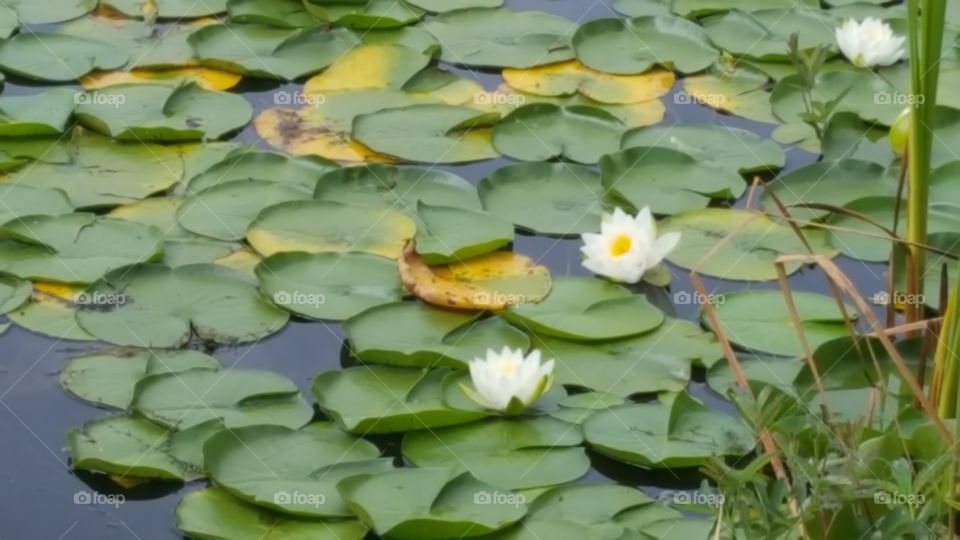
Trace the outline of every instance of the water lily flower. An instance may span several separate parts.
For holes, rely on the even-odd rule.
[[[468,365],[474,389],[464,385],[460,386],[469,397],[485,408],[509,414],[520,414],[539,399],[550,387],[554,379],[554,359],[541,364],[541,351],[534,350],[525,356],[522,349],[512,350],[505,346],[500,353],[488,348],[485,359],[477,358]]]
[[[905,37],[895,35],[890,25],[876,18],[868,17],[861,22],[851,19],[846,20],[836,31],[836,41],[842,53],[855,65],[859,67],[890,66],[903,58]]]
[[[612,215],[604,216],[599,234],[588,233],[582,235],[584,245],[581,250],[585,257],[582,265],[593,272],[613,280],[626,283],[637,283],[642,279],[645,273],[659,265],[666,255],[675,248],[680,239],[680,233],[669,233],[658,237],[656,224],[648,207],[644,207],[635,218],[619,208],[615,209]]]

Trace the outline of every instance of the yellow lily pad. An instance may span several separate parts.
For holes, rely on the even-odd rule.
[[[669,70],[657,69],[638,75],[616,75],[592,70],[578,61],[574,60],[566,62],[525,69],[504,69],[503,74],[504,80],[513,88],[523,92],[543,96],[564,96],[579,93],[586,97],[602,103],[625,104],[636,103],[656,99],[669,92],[676,80],[675,75]]]
[[[427,66],[430,60],[428,56],[407,47],[391,44],[366,44],[353,49],[341,57],[322,73],[311,78],[305,83],[304,94],[315,95],[338,90],[351,90],[369,88],[390,88],[399,89],[417,73]]]
[[[238,74],[205,67],[187,67],[175,69],[161,70],[136,69],[129,71],[104,71],[91,73],[81,79],[80,83],[86,90],[91,90],[119,84],[151,82],[170,82],[176,84],[192,82],[207,90],[227,90],[234,87],[241,81],[242,77]]]

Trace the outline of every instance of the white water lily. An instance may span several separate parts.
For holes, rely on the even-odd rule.
[[[861,22],[851,19],[846,20],[836,31],[836,41],[842,53],[855,65],[860,67],[889,66],[904,58],[904,49],[905,37],[895,35],[890,25],[876,18],[868,17]]]
[[[485,359],[477,358],[468,365],[474,389],[461,386],[468,396],[485,408],[511,414],[518,414],[537,401],[552,385],[553,379],[554,359],[541,364],[541,351],[535,350],[525,356],[522,349],[512,350],[505,346],[500,353],[488,348]]]
[[[656,224],[648,207],[644,207],[635,218],[617,207],[611,215],[606,215],[601,224],[600,234],[587,233],[582,235],[584,245],[581,250],[585,257],[583,264],[590,271],[616,281],[627,283],[637,283],[642,279],[645,273],[659,265],[667,254],[675,248],[680,239],[680,233],[669,233],[658,237]]]

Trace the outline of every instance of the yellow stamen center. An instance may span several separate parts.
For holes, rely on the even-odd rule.
[[[609,248],[610,254],[613,256],[619,256],[629,252],[632,246],[632,239],[626,235],[619,235],[610,243]]]
[[[515,364],[510,363],[508,364],[503,364],[500,368],[501,374],[509,377],[514,375],[516,368]]]

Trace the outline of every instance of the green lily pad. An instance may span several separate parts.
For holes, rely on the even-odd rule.
[[[38,162],[29,167],[14,172],[5,183],[13,185],[60,189],[66,193],[73,205],[80,208],[118,205],[135,201],[163,191],[177,184],[183,172],[183,163],[179,154],[169,147],[144,143],[120,143],[101,136],[85,135],[74,139],[68,148],[69,154],[65,162]]]
[[[572,59],[574,54],[568,42],[576,29],[576,23],[551,14],[535,11],[515,11],[507,9],[485,9],[478,8],[441,14],[423,23],[424,28],[438,39],[442,46],[441,59],[449,63],[480,67],[502,67],[525,68]]]
[[[319,375],[314,381],[313,390],[318,406],[344,430],[358,434],[401,433],[413,430],[435,428],[469,422],[488,416],[486,412],[453,408],[444,402],[444,379],[452,372],[448,369],[418,369],[371,365],[328,371]]]
[[[229,24],[206,26],[193,33],[188,40],[196,56],[202,64],[252,77],[287,80],[293,80],[322,70],[351,48],[356,43],[357,37],[345,29],[328,29],[317,27],[302,30],[279,28],[269,26]]]
[[[569,396],[558,403],[559,408],[549,413],[553,417],[571,423],[580,425],[588,418],[597,411],[620,405],[625,402],[624,398],[609,394],[593,392],[586,392]]]
[[[194,24],[186,24],[159,31],[148,21],[102,17],[86,17],[69,22],[60,28],[60,33],[93,40],[110,43],[128,53],[130,58],[124,69],[142,68],[165,69],[199,65],[187,41],[188,35],[200,27]]]
[[[246,125],[252,117],[253,107],[241,96],[225,92],[206,90],[192,83],[175,87],[165,84],[138,84],[114,85],[89,92],[76,111],[77,117],[83,125],[118,140],[133,141],[155,141],[168,142],[217,139]]]
[[[660,147],[672,149],[693,157],[701,163],[706,163],[745,174],[769,171],[781,168],[785,165],[785,154],[782,148],[774,142],[748,131],[727,126],[703,124],[677,124],[667,127],[647,127],[635,129],[624,134],[621,148],[644,147]]]
[[[390,0],[366,0],[359,2],[352,0],[305,0],[304,5],[309,12],[319,19],[335,23],[340,26],[362,30],[371,29],[394,28],[414,23],[425,13],[416,7],[405,2],[398,2]]]
[[[511,419],[499,418],[447,428],[407,432],[403,440],[403,455],[418,467],[448,467],[459,472],[468,471],[478,479],[499,488],[512,489],[523,489],[561,484],[575,480],[589,471],[590,462],[582,446],[583,438],[577,426],[546,416]]]
[[[343,331],[349,341],[352,352],[363,362],[402,366],[424,367],[445,366],[462,369],[475,358],[485,357],[487,349],[493,347],[528,350],[530,341],[526,334],[512,327],[499,317],[481,319],[478,313],[447,311],[414,302],[400,302],[372,308],[344,322]]]
[[[481,205],[474,187],[461,177],[448,171],[411,167],[400,168],[381,164],[367,164],[354,167],[347,167],[325,174],[317,184],[314,193],[316,199],[351,205],[388,208],[404,212],[411,217],[416,217],[419,202],[431,205],[479,210]]]
[[[319,422],[297,430],[281,426],[252,426],[223,431],[209,438],[204,445],[204,467],[217,484],[239,498],[282,513],[311,517],[348,517],[353,516],[338,495],[335,487],[338,481],[347,476],[385,472],[393,469],[392,460],[376,460],[380,453],[376,446],[369,442],[344,433],[328,423]]]
[[[56,216],[69,213],[74,209],[65,193],[61,190],[53,188],[39,188],[8,182],[0,183],[0,225],[21,217],[32,216]]]
[[[247,24],[259,24],[284,28],[305,28],[318,24],[317,19],[307,11],[302,0],[229,0],[227,4],[229,22]]]
[[[201,538],[219,538],[237,540],[362,540],[369,529],[358,521],[325,521],[302,518],[270,511],[264,508],[245,503],[232,496],[225,490],[218,488],[209,488],[187,493],[176,508],[177,529],[187,536]]]
[[[313,415],[313,410],[300,395],[297,386],[289,379],[269,371],[234,368],[226,370],[193,369],[176,373],[165,373],[146,376],[137,383],[131,407],[134,412],[162,426],[174,427],[181,431],[219,418],[227,428],[238,428],[253,425],[275,425],[296,429],[308,423]]]
[[[320,320],[343,320],[376,306],[401,300],[405,293],[394,262],[378,256],[361,253],[325,253],[311,254],[298,252],[276,254],[261,261],[255,270],[264,294],[272,299],[275,304],[297,315]]]
[[[572,41],[578,59],[590,68],[603,72],[625,75],[643,73],[658,65],[686,74],[693,73],[707,69],[719,58],[719,53],[710,43],[702,28],[695,23],[674,16],[647,16],[631,19],[602,19],[588,22],[580,26]]]
[[[903,104],[898,102],[896,95],[903,95],[887,81],[868,70],[860,70],[851,67],[841,71],[825,71],[818,76],[812,95],[814,100],[824,103],[839,100],[834,110],[836,112],[851,112],[868,122],[875,122],[887,126],[891,126],[904,108]],[[770,96],[770,101],[776,116],[785,123],[799,122],[801,117],[806,112],[798,78],[794,75],[784,78],[777,83]]]
[[[70,119],[75,106],[76,92],[68,88],[56,88],[40,94],[28,96],[10,96],[0,98],[0,137],[26,137],[55,135],[65,132],[70,125]]]
[[[78,323],[89,333],[107,342],[125,346],[168,348],[178,347],[188,342],[193,335],[208,341],[223,343],[239,343],[257,340],[279,331],[287,322],[288,314],[264,300],[245,276],[227,268],[208,264],[193,264],[172,269],[157,265],[144,265],[119,270],[107,275],[88,290],[89,295],[117,296],[125,300],[102,310],[84,310],[77,315]]]
[[[190,481],[203,476],[199,468],[174,456],[172,433],[169,429],[135,416],[108,416],[90,421],[79,428],[71,429],[67,435],[73,468],[78,469],[104,472],[126,478],[155,478],[163,480]]]
[[[62,340],[83,341],[92,341],[96,339],[83,330],[77,323],[75,315],[78,307],[73,301],[82,290],[78,287],[65,287],[57,285],[44,284],[36,286],[32,297],[16,309],[7,314],[8,318],[19,326],[32,332]]]
[[[136,382],[147,376],[162,373],[176,373],[192,369],[220,369],[221,365],[215,358],[194,350],[173,351],[133,349],[132,350],[100,351],[73,357],[60,373],[60,383],[63,388],[80,398],[95,404],[122,409],[126,409],[132,403]]]
[[[883,166],[890,164],[894,159],[887,135],[889,131],[877,124],[864,121],[855,114],[850,112],[840,112],[832,115],[826,124],[822,143],[823,161],[839,161],[847,159],[854,159],[876,163]]]
[[[408,0],[407,3],[433,13],[443,13],[457,10],[473,8],[497,8],[503,5],[504,0]]]
[[[737,199],[746,191],[746,184],[736,171],[718,166],[710,162],[702,162],[692,155],[668,148],[656,147],[637,147],[604,156],[600,163],[602,184],[607,190],[638,209],[649,206],[655,214],[674,214],[693,209],[706,207],[713,199]]]
[[[702,274],[725,279],[749,281],[773,280],[777,278],[775,259],[782,254],[807,253],[807,248],[788,225],[778,223],[763,215],[752,211],[728,209],[709,208],[676,215],[663,221],[661,225],[661,234],[678,231],[682,235],[679,244],[667,257],[668,261],[683,268],[695,270]],[[832,257],[838,252],[829,245],[828,232],[818,229],[802,231],[814,252]],[[801,268],[799,263],[787,263],[785,267],[789,275]],[[735,237],[721,246],[716,252],[711,254],[721,240],[735,232]]]
[[[105,4],[125,15],[134,18],[145,18],[148,11],[156,9],[156,16],[162,19],[180,19],[206,17],[226,12],[228,0],[100,0]],[[147,7],[149,3],[153,7]]]
[[[48,32],[29,32],[15,35],[11,38],[0,42],[0,67],[3,71],[27,78],[43,81],[58,82],[74,81],[95,70],[108,70],[120,68],[129,61],[127,53],[111,44],[106,42],[58,33]]]
[[[183,228],[196,234],[224,241],[240,241],[246,236],[247,229],[262,211],[268,207],[285,202],[312,199],[310,191],[298,185],[258,180],[239,180],[226,183],[222,183],[186,198],[177,210],[177,221]]]
[[[20,20],[27,24],[34,25],[57,23],[80,17],[97,8],[97,0],[49,0],[42,2],[37,2],[33,0],[5,0],[4,7],[15,10]]]
[[[395,259],[400,256],[403,247],[416,233],[416,224],[402,213],[387,209],[352,206],[332,202],[311,200],[282,203],[265,209],[249,227],[247,233],[247,240],[256,251],[265,256],[287,251],[303,251],[312,253],[335,252],[364,252]]]
[[[338,490],[351,509],[380,536],[405,540],[426,540],[482,536],[502,529],[522,519],[527,509],[519,495],[501,490],[474,478],[467,473],[452,477],[448,468],[414,468],[397,470],[381,474],[353,476],[340,482]],[[490,504],[477,504],[479,494],[491,495]],[[503,504],[501,498],[511,502]],[[496,494],[497,500],[491,498]]]
[[[861,198],[880,196],[893,196],[896,192],[895,180],[887,175],[884,167],[875,163],[852,159],[848,159],[837,162],[818,162],[795,170],[782,176],[776,181],[770,184],[770,189],[788,209],[793,218],[805,220],[821,219],[829,214],[828,210],[814,208],[790,207],[795,205],[817,203],[838,206],[843,206]],[[765,193],[761,197],[762,207],[776,213],[776,206],[770,195]]]
[[[6,173],[20,168],[29,163],[63,163],[69,161],[68,145],[59,138],[48,137],[42,138],[18,139],[20,138],[0,139],[0,172]]]
[[[458,262],[496,250],[513,242],[514,236],[513,225],[487,212],[446,206],[432,206],[421,202],[418,206],[418,214],[423,226],[418,229],[416,240],[417,252],[426,264],[434,265]]]
[[[804,365],[801,361],[779,357],[769,357],[752,355],[739,358],[740,365],[747,380],[750,384],[758,383],[771,386],[792,393],[792,383]],[[729,390],[737,386],[736,378],[728,362],[719,362],[707,371],[707,382],[710,388],[721,395],[726,396]]]
[[[32,293],[32,284],[28,281],[20,279],[14,276],[0,274],[0,315],[5,314],[16,309],[25,303],[30,297]]]
[[[580,163],[592,164],[598,162],[601,156],[618,149],[621,136],[625,128],[621,121],[609,113],[600,109],[583,106],[562,107],[546,103],[535,103],[520,107],[503,118],[494,128],[492,143],[498,152],[515,159],[527,161],[544,161],[556,158],[561,158]]]
[[[736,9],[749,12],[770,9],[785,9],[797,6],[805,6],[815,8],[819,6],[819,0],[674,0],[672,7],[674,12],[684,17],[692,18]]]
[[[627,289],[618,285],[592,278],[574,277],[556,278],[551,294],[539,304],[520,304],[501,314],[512,323],[532,331],[560,338],[584,341],[606,340],[630,336],[653,330],[664,322],[664,315],[642,295],[634,295]]]
[[[3,5],[0,9],[0,39],[7,39],[15,33],[20,28],[20,21],[18,13],[13,9]]]
[[[811,49],[820,45],[833,45],[835,41],[835,31],[841,21],[827,11],[800,6],[783,9],[766,9],[747,12],[738,9],[704,20],[705,32],[716,46],[735,55],[760,60],[789,61],[787,42],[791,34],[797,33],[799,37],[799,47],[803,50]]]
[[[802,356],[804,351],[791,320],[783,293],[778,290],[745,290],[723,295],[723,302],[715,306],[722,330],[730,341],[739,346],[754,351],[787,356]],[[830,296],[793,290],[792,296],[808,342],[812,349],[831,339],[848,335],[848,330],[835,299]],[[856,311],[850,306],[846,306],[848,316],[856,317]]]
[[[719,64],[706,73],[684,78],[682,82],[685,94],[681,94],[687,103],[694,102],[715,109],[760,122],[777,124],[779,121],[772,110],[767,89],[768,75],[746,65],[739,65],[735,67]]]
[[[301,187],[313,190],[321,176],[338,168],[336,164],[322,158],[310,156],[300,157],[293,157],[270,152],[243,152],[229,154],[221,161],[210,166],[191,178],[186,188],[187,194],[195,194],[218,185],[241,180],[252,180],[267,181]]]
[[[383,110],[358,116],[354,119],[352,136],[359,142],[379,153],[407,161],[430,163],[459,163],[489,159],[499,156],[490,141],[490,136],[487,129],[500,119],[499,113],[485,113],[467,107],[441,104],[423,104]]]
[[[157,259],[162,252],[161,231],[154,227],[108,218],[99,218],[89,213],[75,213],[61,216],[31,216],[18,219],[0,227],[0,235],[8,239],[0,242],[0,270],[28,279],[66,283],[92,283],[111,270],[128,265]]]
[[[739,456],[750,452],[755,443],[755,437],[749,428],[738,418],[708,408],[685,393],[679,393],[665,403],[630,404],[598,412],[587,420],[583,426],[585,439],[592,448],[599,452],[629,463],[656,468],[697,467],[715,456]]]
[[[541,234],[572,235],[599,230],[605,206],[602,201],[605,191],[600,181],[600,175],[588,168],[576,165],[540,163],[526,163],[502,167],[483,179],[478,186],[480,197],[486,210],[521,227]]]
[[[653,16],[665,16],[672,15],[671,6],[672,0],[613,0],[610,5],[617,12],[630,17]]]
[[[533,335],[533,346],[556,361],[556,382],[565,386],[585,388],[620,397],[665,391],[678,392],[686,388],[690,380],[692,363],[710,365],[724,356],[714,336],[700,329],[698,325],[678,319],[669,319],[654,331],[635,337],[598,343],[581,343],[537,335]]]

